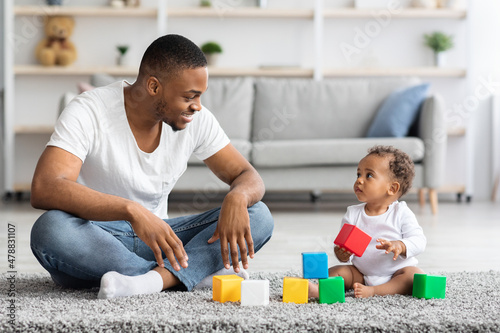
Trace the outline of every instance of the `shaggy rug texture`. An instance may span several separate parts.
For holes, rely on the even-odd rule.
[[[270,283],[270,305],[260,307],[243,307],[238,303],[220,303],[212,301],[211,288],[192,292],[167,292],[108,300],[96,300],[98,289],[80,291],[61,289],[55,285],[47,274],[16,274],[15,281],[9,278],[9,274],[2,274],[0,306],[0,332],[224,332],[500,332],[500,271],[483,272],[435,273],[447,276],[446,298],[433,300],[417,299],[410,296],[388,296],[365,299],[354,299],[352,291],[346,293],[346,302],[329,305],[312,301],[307,304],[295,304],[281,303],[283,276],[298,276],[297,272],[277,273],[252,273],[250,279],[268,279]]]

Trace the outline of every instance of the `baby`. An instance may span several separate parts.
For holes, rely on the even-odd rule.
[[[347,212],[342,220],[341,227],[346,223],[353,224],[371,236],[372,240],[365,251],[362,257],[354,256],[345,249],[335,246],[334,252],[339,261],[351,264],[345,265],[340,265],[329,268],[329,277],[343,276],[346,290],[353,289],[356,298],[370,297],[375,295],[412,294],[413,278],[415,273],[424,273],[416,265],[418,260],[414,257],[425,250],[426,240],[422,229],[419,225],[415,216],[404,201],[398,201],[410,188],[415,174],[413,162],[407,154],[390,146],[375,146],[369,150],[367,155],[358,163],[357,178],[354,184],[354,191],[358,200],[364,203],[348,207]],[[318,284],[309,283],[309,297],[319,297]]]

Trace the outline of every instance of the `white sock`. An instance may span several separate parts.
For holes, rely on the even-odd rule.
[[[241,277],[246,280],[249,279],[249,275],[247,271],[241,267],[240,268],[240,272],[238,273],[235,272],[232,266],[231,265],[230,269],[223,268],[220,270],[206,277],[201,281],[193,288],[194,290],[199,289],[208,288],[212,288],[212,280],[213,276],[222,275],[231,275],[233,274]]]
[[[102,276],[98,296],[99,299],[107,299],[119,297],[124,297],[142,294],[148,294],[161,292],[163,288],[163,280],[161,276],[158,272],[152,270],[145,274],[136,276],[128,276],[112,271],[107,273]]]

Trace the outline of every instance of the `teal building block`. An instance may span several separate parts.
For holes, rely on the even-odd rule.
[[[345,303],[345,288],[344,279],[339,276],[337,277],[330,277],[326,279],[319,279],[319,303],[324,304],[341,303]]]
[[[303,273],[303,279],[324,279],[328,278],[328,255],[324,252],[306,252],[302,253]]]
[[[414,274],[413,289],[412,296],[418,298],[433,299],[444,299],[446,291],[446,277],[442,276],[422,274]]]

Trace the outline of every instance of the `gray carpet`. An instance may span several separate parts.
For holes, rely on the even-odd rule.
[[[96,300],[97,289],[84,291],[65,290],[55,286],[46,274],[18,274],[16,281],[17,295],[9,299],[7,291],[8,286],[6,274],[1,275],[0,321],[0,332],[171,332],[261,332],[446,332],[500,332],[500,271],[479,272],[446,273],[447,279],[447,294],[445,300],[426,300],[413,298],[409,296],[389,296],[366,299],[354,299],[351,291],[346,294],[346,303],[329,305],[314,302],[300,305],[281,303],[282,280],[286,273],[251,273],[251,279],[270,279],[271,295],[270,305],[266,307],[242,307],[237,303],[218,303],[211,300],[211,289],[192,292],[170,292],[109,300]],[[8,322],[7,311],[11,299],[15,299],[15,327]]]

